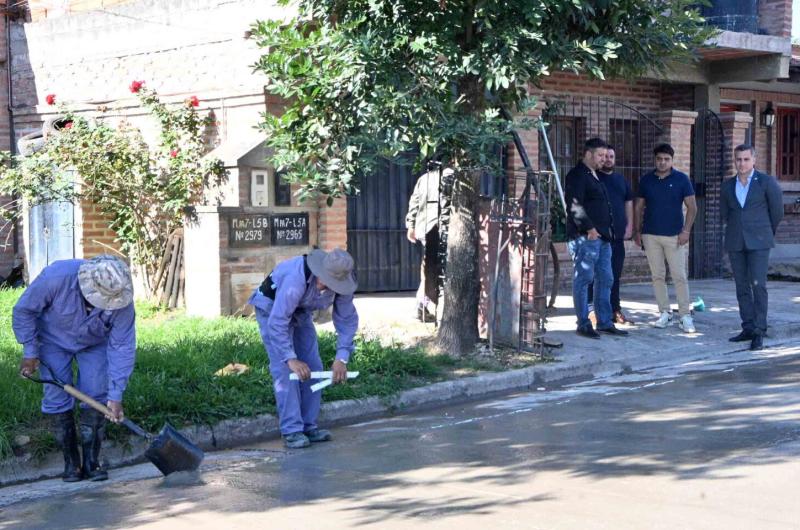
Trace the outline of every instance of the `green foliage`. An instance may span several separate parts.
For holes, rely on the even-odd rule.
[[[146,304],[137,306],[137,356],[135,368],[124,397],[126,415],[154,433],[167,421],[178,427],[190,424],[215,424],[221,420],[276,412],[267,358],[256,323],[252,319],[234,318],[203,319],[186,317],[178,313],[149,310]],[[43,387],[19,377],[17,371],[22,352],[11,331],[11,310],[23,290],[0,290],[0,386],[3,390],[3,406],[0,410],[0,460],[11,455],[14,436],[24,433],[32,438],[28,450],[38,456],[52,449],[53,443],[39,409]],[[408,350],[396,346],[384,347],[375,339],[357,338],[355,352],[347,368],[360,371],[361,375],[347,384],[329,387],[324,390],[324,399],[328,401],[391,394],[441,377],[442,362],[418,350]],[[324,331],[320,336],[320,354],[327,369],[335,356],[335,335]],[[213,374],[230,363],[240,363],[251,367],[246,374],[220,377]],[[129,434],[122,428],[110,426],[111,437],[121,440]]]
[[[154,274],[164,250],[169,233],[183,225],[186,209],[200,200],[205,186],[226,177],[221,161],[204,159],[203,131],[210,121],[196,111],[197,99],[193,98],[174,108],[161,103],[155,91],[142,87],[140,83],[134,90],[142,105],[158,123],[160,132],[158,144],[151,147],[146,144],[139,130],[124,120],[116,126],[104,120],[93,120],[64,108],[64,118],[57,121],[54,128],[41,149],[29,156],[18,156],[0,168],[0,193],[20,195],[29,206],[50,201],[74,202],[86,201],[96,204],[110,220],[110,227],[116,232],[123,252],[145,268],[148,275]],[[21,210],[15,205],[3,209],[6,217],[18,216]],[[4,161],[8,161],[9,153],[3,153]]]
[[[702,26],[694,0],[561,0],[488,2],[441,0],[282,0],[297,7],[299,15],[295,22],[261,21],[254,24],[253,33],[265,53],[254,67],[268,76],[267,90],[289,102],[280,116],[265,114],[262,126],[273,149],[275,165],[286,170],[287,177],[303,184],[303,194],[318,192],[335,196],[355,191],[357,175],[371,171],[378,157],[414,151],[423,159],[435,153],[456,168],[489,166],[497,141],[507,141],[507,130],[513,126],[500,112],[501,108],[524,113],[531,103],[528,89],[555,71],[574,71],[602,79],[608,76],[637,76],[648,70],[664,70],[667,59],[690,59],[696,46],[705,41],[712,31]]]

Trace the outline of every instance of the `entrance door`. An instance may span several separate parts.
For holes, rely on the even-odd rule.
[[[778,143],[777,162],[778,160],[777,177],[781,180],[796,180],[800,179],[800,109],[793,109],[779,108],[777,113],[778,137]]]
[[[406,238],[405,217],[409,200],[415,184],[410,165],[386,160],[379,165],[374,174],[362,178],[359,195],[347,198],[347,232],[348,250],[354,258],[360,292],[417,290],[420,280],[420,265],[422,257],[422,248],[420,244],[411,244]]]
[[[724,130],[718,115],[709,109],[700,109],[692,133],[693,158],[690,171],[696,198],[697,214],[691,236],[689,259],[689,277],[694,279],[711,278],[718,278],[722,276],[723,268],[723,234],[719,208],[722,183],[725,177],[725,155],[728,151],[725,142]]]
[[[28,274],[30,282],[48,265],[55,261],[74,258],[74,216],[73,205],[68,202],[49,202],[31,207],[29,214],[29,269]]]

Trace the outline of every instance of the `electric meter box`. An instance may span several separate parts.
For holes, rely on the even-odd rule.
[[[269,206],[269,189],[270,175],[268,170],[254,170],[251,175],[251,206]]]

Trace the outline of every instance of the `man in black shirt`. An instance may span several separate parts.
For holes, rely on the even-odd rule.
[[[568,208],[567,223],[568,248],[574,264],[573,287],[573,302],[577,320],[577,333],[583,337],[599,339],[598,331],[614,335],[627,335],[626,331],[618,329],[613,325],[610,292],[613,281],[611,262],[611,243],[613,239],[612,212],[607,193],[596,172],[604,162],[607,144],[599,138],[592,138],[586,142],[582,161],[566,175],[565,197]],[[593,281],[595,289],[595,308],[597,316],[597,332],[588,318],[588,287]]]
[[[608,145],[603,165],[597,173],[600,180],[605,187],[612,210],[613,226],[613,238],[611,242],[613,282],[610,297],[613,314],[612,320],[619,324],[625,324],[631,322],[621,310],[620,289],[620,281],[625,259],[625,240],[632,238],[633,216],[633,196],[631,187],[623,175],[614,171],[615,167],[615,151],[613,146]],[[590,284],[588,292],[589,305],[593,305],[593,285]],[[594,314],[590,311],[590,320],[594,320]]]

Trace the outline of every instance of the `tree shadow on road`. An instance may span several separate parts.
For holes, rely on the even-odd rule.
[[[336,441],[272,458],[259,458],[204,473],[204,484],[173,488],[158,487],[158,481],[145,481],[39,502],[1,515],[0,528],[23,526],[40,527],[58,520],[67,528],[121,528],[178,518],[249,514],[265,521],[299,507],[302,514],[335,513],[336,525],[349,526],[420,521],[434,517],[441,520],[460,515],[497,515],[506,510],[558,499],[551,476],[586,477],[596,481],[619,477],[664,477],[678,481],[736,479],[743,465],[761,466],[797,460],[794,452],[773,450],[778,444],[800,440],[800,356],[786,356],[767,363],[722,367],[704,372],[655,376],[631,374],[627,378],[574,385],[406,416],[400,416],[336,430]]]

